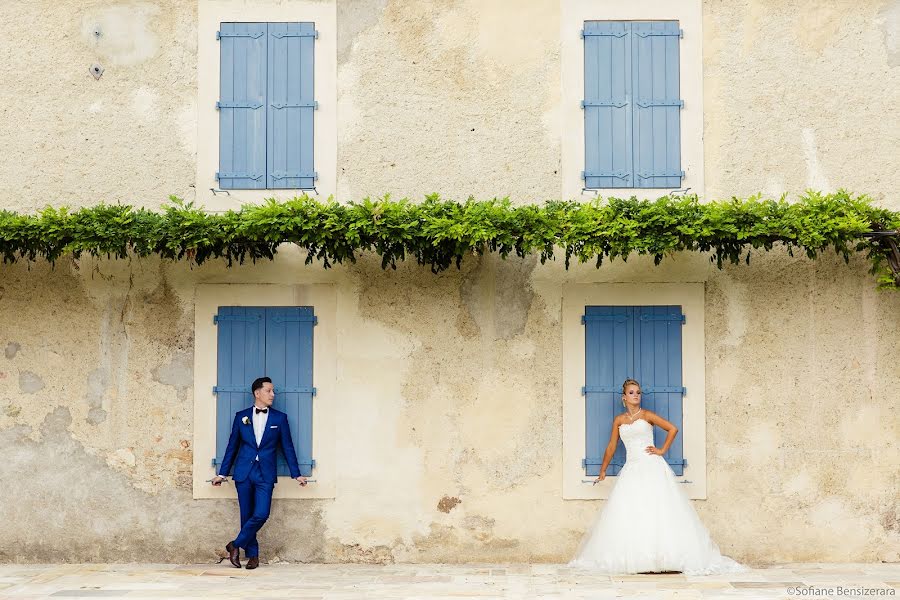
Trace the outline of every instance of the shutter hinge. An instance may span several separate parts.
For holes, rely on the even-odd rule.
[[[270,103],[270,107],[280,110],[286,108],[313,108],[314,110],[318,110],[318,101],[312,101],[310,102],[279,103]]]
[[[221,101],[217,101],[215,105],[216,110],[220,110],[223,108],[243,108],[258,109],[264,105],[260,102],[241,102]]]
[[[218,181],[222,179],[245,179],[258,180],[262,178],[263,174],[247,173],[227,173],[215,172],[215,179]]]
[[[318,395],[317,394],[317,389],[316,387],[312,387],[311,391],[311,395],[314,396]]]
[[[220,40],[224,37],[243,38],[248,38],[257,39],[263,36],[263,32],[259,31],[252,33],[226,33],[224,34],[217,30],[216,35],[216,40]]]
[[[314,326],[318,325],[318,318],[319,317],[315,316],[313,318],[313,324]]]
[[[581,179],[585,181],[587,177],[613,177],[619,179],[627,179],[631,177],[631,174],[623,171],[607,172],[591,172],[581,171]]]
[[[649,99],[645,100],[639,100],[635,103],[641,108],[662,107],[672,106],[682,108],[684,107],[684,101],[681,99],[664,100],[656,99]]]
[[[278,39],[289,38],[302,38],[309,37],[318,38],[318,30],[311,33],[309,32],[302,32],[292,33],[288,32],[284,33],[272,33],[271,36]]]
[[[311,178],[317,181],[318,177],[317,172],[293,172],[275,171],[271,173],[271,177],[275,180],[278,180],[292,178]]]
[[[657,177],[677,177],[682,178],[686,175],[684,171],[668,172],[657,173],[642,171],[637,174],[638,177],[642,179],[647,179]]]
[[[587,107],[611,107],[620,108],[625,107],[628,103],[627,101],[605,100],[582,100],[581,103],[581,108],[583,109]]]
[[[217,458],[213,457],[211,461],[211,466],[215,466],[214,467],[218,464]]]

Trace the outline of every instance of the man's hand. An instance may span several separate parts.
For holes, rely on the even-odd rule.
[[[307,484],[307,478],[304,476],[300,476],[296,478],[296,479],[300,485],[300,486],[305,487]]]
[[[225,478],[221,476],[218,475],[213,478],[211,482],[213,486],[221,486],[222,482],[225,481]]]
[[[602,481],[605,479],[606,475],[605,471],[601,471],[600,473],[592,485],[597,485],[595,484]]]

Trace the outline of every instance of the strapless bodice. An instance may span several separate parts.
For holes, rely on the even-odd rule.
[[[619,435],[626,449],[626,462],[643,457],[651,457],[655,456],[646,453],[646,447],[654,444],[653,435],[653,426],[647,421],[643,419],[638,419],[633,423],[624,423],[619,426]]]

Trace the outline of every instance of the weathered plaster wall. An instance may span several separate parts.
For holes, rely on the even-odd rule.
[[[191,500],[192,362],[193,341],[193,290],[200,282],[333,282],[338,293],[339,461],[342,466],[335,500],[279,501],[261,540],[266,558],[320,561],[561,561],[569,558],[600,503],[561,500],[560,304],[562,284],[574,281],[706,281],[708,500],[694,503],[725,552],[751,563],[798,560],[900,560],[900,450],[894,389],[900,389],[900,295],[877,294],[863,259],[809,261],[775,252],[718,272],[701,257],[678,257],[656,268],[647,260],[570,270],[528,259],[471,258],[459,270],[435,276],[411,264],[385,273],[373,257],[331,272],[304,266],[297,252],[287,251],[275,262],[227,270],[219,264],[192,268],[149,260],[0,265],[0,454],[0,481],[0,517],[8,526],[0,561],[205,560],[226,541],[238,515],[235,501]],[[508,195],[521,202],[558,196],[558,2],[339,1],[339,189],[343,199],[388,192],[416,197],[436,190],[449,197]],[[12,2],[0,24],[0,54],[19,66],[16,79],[1,91],[0,207],[29,211],[49,202],[84,204],[121,198],[156,207],[170,192],[190,198],[194,176],[195,10],[192,2],[68,2]],[[704,3],[706,183],[709,197],[840,187],[866,192],[896,209],[900,175],[891,166],[899,138],[895,114],[900,92],[900,1],[810,4],[724,0]],[[86,70],[97,60],[108,69],[98,82]],[[46,31],[23,42],[20,31]]]
[[[842,188],[869,193],[885,205],[897,209],[900,201],[895,193],[900,175],[895,167],[900,134],[900,120],[888,117],[900,108],[900,54],[897,47],[900,34],[900,3],[895,0],[844,2],[741,0],[717,0],[704,2],[704,90],[706,175],[708,197],[744,196],[759,192],[774,196],[810,188],[831,191]]]
[[[159,206],[172,194],[191,199],[195,174],[193,159],[196,147],[196,8],[194,2],[177,0],[162,2],[112,2],[105,0],[15,0],[5,3],[0,28],[3,40],[0,50],[8,74],[0,92],[1,119],[0,136],[4,159],[0,163],[0,196],[3,207],[31,211],[49,204],[89,205],[102,201]],[[106,69],[97,81],[88,69],[96,62]]]
[[[373,258],[335,273],[305,273],[295,251],[274,263],[228,271],[216,264],[193,270],[146,261],[63,264],[52,271],[44,265],[4,267],[0,325],[7,351],[0,373],[0,446],[8,457],[0,476],[17,484],[0,488],[0,505],[17,541],[1,554],[4,560],[205,560],[238,518],[234,501],[191,500],[189,469],[191,462],[191,289],[196,282],[330,280],[338,286],[339,356],[338,494],[334,500],[279,501],[263,541],[268,554],[291,560],[435,561],[478,560],[565,560],[599,503],[561,500],[560,341],[558,316],[562,281],[666,280],[668,275],[707,279],[707,387],[709,500],[695,505],[724,549],[743,560],[759,563],[783,560],[898,560],[898,427],[894,397],[883,390],[897,389],[900,298],[874,292],[862,263],[825,259],[817,263],[772,255],[720,272],[689,256],[667,272],[640,260],[564,273],[558,264],[537,270],[533,259],[502,262],[495,258],[468,261],[461,270],[430,278],[412,264],[384,273]]]

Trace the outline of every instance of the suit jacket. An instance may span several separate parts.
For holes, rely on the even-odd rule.
[[[268,413],[268,418],[261,442],[257,446],[253,425],[252,407],[236,412],[230,436],[219,472],[222,477],[227,476],[233,468],[233,480],[244,481],[248,476],[254,461],[258,455],[261,474],[266,482],[277,483],[277,451],[279,447],[286,459],[292,478],[300,477],[300,471],[296,454],[291,437],[287,414],[270,407]],[[242,422],[246,416],[248,423]]]

